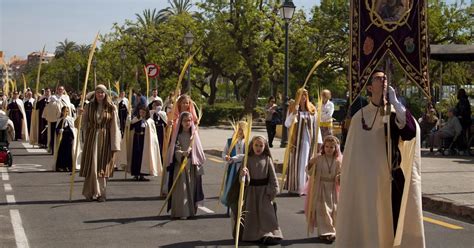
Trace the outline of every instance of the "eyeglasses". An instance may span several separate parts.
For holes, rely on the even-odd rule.
[[[375,80],[379,80],[383,81],[387,80],[387,77],[385,76],[374,76],[373,79]]]

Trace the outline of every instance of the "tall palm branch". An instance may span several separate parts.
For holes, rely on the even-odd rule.
[[[159,21],[166,21],[169,17],[179,15],[185,13],[193,14],[190,10],[192,6],[191,0],[167,0],[170,5],[170,7],[168,7],[159,11],[158,14]]]
[[[159,22],[159,16],[156,10],[157,9],[149,10],[151,9],[147,9],[142,12],[142,15],[141,15],[137,13],[135,14],[139,25],[145,28],[153,26],[156,26]]]
[[[63,40],[65,41],[59,42],[59,44],[56,48],[55,53],[55,57],[58,58],[62,57],[66,57],[68,53],[79,50],[77,45],[74,41],[70,41],[67,39]]]

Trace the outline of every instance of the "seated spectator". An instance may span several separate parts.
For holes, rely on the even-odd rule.
[[[419,120],[420,127],[421,131],[421,142],[425,141],[426,139],[438,123],[438,118],[436,115],[436,111],[434,108],[430,108],[428,112],[423,115]]]
[[[463,89],[459,89],[457,95],[458,102],[455,108],[455,113],[460,122],[460,123],[462,127],[462,149],[467,149],[467,140],[469,140],[469,136],[471,124],[472,124],[471,115],[471,107],[470,102],[465,90]]]
[[[433,152],[434,146],[435,146],[439,149],[441,145],[442,139],[449,138],[454,138],[461,134],[462,128],[462,127],[459,120],[454,114],[454,109],[450,109],[448,112],[448,119],[445,125],[435,132],[430,135],[430,152]]]

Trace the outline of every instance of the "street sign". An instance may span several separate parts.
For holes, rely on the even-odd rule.
[[[148,75],[148,77],[153,78],[157,77],[158,76],[160,71],[160,67],[158,65],[151,63],[150,63],[146,65],[146,70],[148,71],[146,71]]]

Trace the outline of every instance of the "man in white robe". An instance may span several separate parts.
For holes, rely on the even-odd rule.
[[[411,114],[397,99],[393,88],[387,86],[387,79],[383,71],[374,71],[367,88],[371,95],[371,102],[356,113],[351,121],[346,142],[342,166],[341,181],[341,188],[336,225],[336,247],[425,247],[422,213],[421,194],[419,128]],[[389,115],[381,114],[389,109],[384,107],[388,100],[392,107]],[[391,162],[389,156],[387,151],[391,151]],[[389,99],[384,98],[389,91]],[[390,135],[385,136],[387,128]]]

